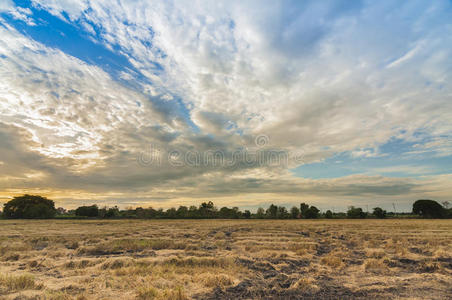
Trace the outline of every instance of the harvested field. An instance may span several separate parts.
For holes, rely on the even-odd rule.
[[[90,220],[2,220],[0,235],[0,299],[240,299],[262,299],[332,298],[336,299],[359,298],[414,298],[445,299],[452,295],[452,220],[114,220],[110,221]]]

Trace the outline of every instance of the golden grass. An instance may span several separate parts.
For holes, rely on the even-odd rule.
[[[343,268],[344,264],[341,258],[335,255],[329,255],[327,256],[326,256],[321,259],[321,263],[335,269]]]
[[[372,271],[384,271],[388,269],[387,265],[386,264],[383,259],[370,258],[365,261],[364,266],[365,270]]]
[[[278,298],[401,298],[447,298],[452,281],[452,221],[446,220],[147,220],[0,220],[0,274],[9,274],[0,276],[0,299],[141,299],[182,299],[201,298],[236,299],[244,295],[251,299],[272,295]]]
[[[5,291],[12,292],[25,290],[36,289],[41,289],[42,285],[35,282],[34,276],[27,274],[24,275],[0,275],[0,287],[1,287],[7,290]]]

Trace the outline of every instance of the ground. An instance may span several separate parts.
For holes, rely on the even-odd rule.
[[[0,220],[0,299],[260,299],[289,299],[408,298],[446,299],[452,295],[452,220],[110,220]]]

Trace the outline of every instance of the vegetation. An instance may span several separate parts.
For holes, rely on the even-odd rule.
[[[289,210],[285,207],[272,204],[266,209],[259,207],[255,213],[248,210],[242,211],[237,207],[222,207],[218,209],[212,201],[204,202],[197,206],[179,206],[179,208],[171,208],[166,210],[140,207],[121,210],[116,206],[99,208],[97,205],[81,206],[74,210],[66,210],[60,207],[56,211],[53,201],[40,196],[23,195],[5,203],[3,217],[8,218],[52,218],[57,214],[56,218],[97,218],[101,219],[118,218],[141,219],[316,219],[320,218],[333,219],[349,218],[353,219],[376,218],[383,219],[388,217],[393,218],[419,217],[426,218],[452,218],[452,208],[448,208],[450,202],[444,201],[443,206],[434,200],[417,200],[413,205],[412,214],[388,212],[379,207],[374,208],[372,214],[364,212],[362,208],[351,206],[346,213],[341,212],[333,213],[330,209],[323,213],[316,207],[302,202],[299,207],[294,206]]]
[[[387,212],[381,208],[379,207],[375,207],[373,210],[373,215],[377,218],[382,219],[386,218],[386,216]]]
[[[99,210],[96,204],[91,206],[84,206],[78,207],[75,211],[75,215],[77,216],[94,217],[98,217],[99,215]]]
[[[437,202],[433,200],[417,200],[413,205],[413,213],[417,214],[423,217],[424,218],[444,218],[450,215],[450,211],[449,211],[440,204]]]
[[[370,217],[364,220],[337,219],[297,220],[288,219],[280,220],[241,219],[223,220],[133,220],[92,219],[76,220],[1,220],[0,225],[0,299],[69,299],[73,300],[92,299],[297,299],[449,299],[452,283],[452,222],[448,220],[415,219],[379,220]]]
[[[348,218],[357,219],[362,219],[366,218],[367,214],[360,208],[354,207],[355,206],[350,206],[347,212],[347,216]]]
[[[40,219],[52,218],[55,216],[56,212],[55,206],[53,201],[41,196],[31,195],[26,194],[22,196],[16,197],[4,204],[3,215],[6,218],[10,218],[19,219],[17,218],[31,219],[42,218]]]
[[[333,218],[333,214],[331,210],[327,210],[324,215],[324,217],[328,219],[332,219]]]

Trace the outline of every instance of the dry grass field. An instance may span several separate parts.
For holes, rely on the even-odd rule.
[[[115,220],[111,221],[43,220],[1,220],[0,225],[0,299],[265,299],[332,298],[336,299],[359,298],[373,298],[446,299],[452,296],[452,220],[211,220]]]

